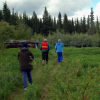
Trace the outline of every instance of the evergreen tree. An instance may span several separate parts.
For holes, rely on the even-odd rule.
[[[77,20],[75,20],[75,34],[77,31]]]
[[[94,22],[94,13],[93,15],[94,11],[93,13],[93,8],[91,8],[91,14],[90,12],[91,22],[91,28]]]
[[[93,8],[91,8],[90,19],[91,22],[90,23],[91,25],[89,30],[89,34],[95,34],[95,30],[94,21],[94,13],[93,15],[94,11],[93,13]]]
[[[83,26],[82,28],[83,21],[81,16],[80,25],[80,32],[84,31],[83,30]]]
[[[17,17],[14,12],[14,8],[11,16],[11,23],[12,25],[16,25],[17,23],[16,24],[17,18]]]
[[[32,18],[29,17],[28,20],[28,26],[32,28],[33,26],[33,22]]]
[[[24,23],[28,25],[28,15],[27,17],[26,12],[23,12],[23,19]]]
[[[40,17],[39,24],[39,33],[42,33],[43,31],[43,22],[41,18]]]
[[[86,33],[86,19],[84,15],[82,23],[82,33]]]
[[[56,18],[54,17],[53,27],[53,31],[56,32],[57,28]]]
[[[40,33],[39,26],[39,19],[37,18],[36,30],[36,33],[39,34]]]
[[[73,34],[74,32],[75,34],[74,24],[73,17],[72,19],[72,23],[71,24]]]
[[[68,19],[66,14],[64,14],[64,15],[63,28],[65,33],[68,32]]]
[[[78,18],[77,19],[75,23],[75,29],[76,33],[80,33],[80,24]]]
[[[37,34],[38,30],[38,20],[37,15],[34,10],[32,18],[32,23],[33,35],[36,31]]]
[[[88,14],[87,23],[87,31],[90,27],[90,19]]]
[[[2,9],[1,11],[0,9],[0,22],[3,18]]]
[[[45,8],[43,16],[43,24],[42,33],[44,36],[48,36],[49,32],[49,14],[46,7]]]
[[[58,18],[58,28],[60,32],[62,28],[62,20],[61,13],[59,11]]]
[[[5,2],[3,6],[3,17],[4,21],[11,23],[11,14],[6,2]]]
[[[100,24],[98,20],[98,16],[97,15],[96,27],[96,33],[99,33],[99,24]]]
[[[48,24],[49,26],[49,31],[52,36],[53,26],[53,20],[49,14]]]
[[[72,21],[70,20],[68,20],[68,33],[71,34],[72,34]]]

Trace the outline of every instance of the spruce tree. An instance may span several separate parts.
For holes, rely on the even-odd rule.
[[[70,20],[68,20],[68,33],[71,34],[72,34],[72,21]]]
[[[39,26],[39,19],[37,18],[36,30],[36,33],[39,34],[40,33]]]
[[[48,36],[49,32],[49,14],[46,7],[45,8],[43,16],[43,24],[42,33],[44,36]]]
[[[41,33],[42,35],[43,29],[43,22],[41,18],[39,20],[39,33]]]
[[[76,33],[80,33],[80,24],[78,18],[77,19],[75,22],[75,31]]]
[[[87,31],[90,27],[90,18],[88,14],[87,23]]]
[[[80,32],[83,32],[83,26],[82,28],[83,21],[81,16],[80,25]]]
[[[53,20],[49,14],[48,24],[49,28],[50,35],[51,34],[52,36],[53,26]]]
[[[11,23],[12,25],[16,25],[17,23],[16,24],[17,18],[16,14],[15,16],[14,8],[11,16]]]
[[[38,28],[37,24],[38,18],[37,20],[37,15],[34,10],[32,18],[32,23],[33,35],[36,31],[37,34],[38,30],[37,32]]]
[[[53,27],[53,31],[56,32],[57,28],[56,18],[54,16]]]
[[[72,21],[71,25],[72,29],[72,33],[75,33],[74,24],[73,18],[72,17]]]
[[[97,17],[96,26],[96,33],[99,33],[100,32],[99,29],[99,24],[100,24],[98,19],[98,15]]]
[[[62,20],[61,13],[59,11],[58,18],[58,25],[57,23],[59,31],[61,31],[62,27]]]
[[[64,32],[67,33],[68,31],[68,19],[66,14],[64,14],[64,18],[63,25]]]
[[[0,21],[4,19],[3,18],[2,10],[0,10]]]
[[[4,21],[11,23],[11,14],[6,2],[5,2],[3,6],[3,17]]]
[[[25,24],[28,24],[28,15],[27,17],[26,12],[23,12],[23,20]]]
[[[94,13],[93,15],[94,11],[93,13],[93,8],[91,8],[90,19],[90,25],[89,34],[95,34],[95,30],[94,19]]]
[[[82,33],[86,33],[86,19],[84,15],[82,23],[82,28],[81,26],[82,30],[81,29]]]

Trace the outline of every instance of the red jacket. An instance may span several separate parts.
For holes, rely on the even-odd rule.
[[[42,45],[42,50],[44,50],[48,49],[48,42],[42,42],[41,47]]]

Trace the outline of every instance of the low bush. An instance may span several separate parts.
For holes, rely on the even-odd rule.
[[[68,46],[83,47],[93,47],[91,46],[99,47],[100,45],[100,37],[97,36],[99,35],[95,35],[81,34],[76,34],[78,33],[71,35],[67,34],[55,33],[54,34],[49,36],[48,39],[49,43],[53,45],[55,45],[58,40],[58,39],[62,39],[60,40],[65,44],[63,45]]]

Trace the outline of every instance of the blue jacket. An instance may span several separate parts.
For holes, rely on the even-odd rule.
[[[57,42],[55,46],[55,52],[63,52],[63,48],[61,48],[65,45],[63,43],[59,42]]]

